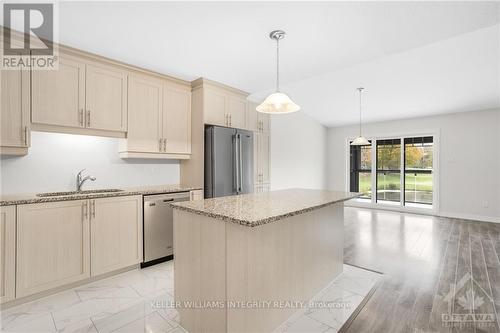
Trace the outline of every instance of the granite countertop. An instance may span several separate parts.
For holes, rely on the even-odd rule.
[[[291,189],[287,190],[275,191],[268,192],[247,194],[176,203],[171,205],[176,209],[227,221],[250,227],[258,226],[317,209],[336,203],[345,201],[360,196],[360,193],[303,189]]]
[[[88,191],[84,190],[83,193],[76,194],[41,197],[37,196],[36,193],[13,194],[9,195],[0,195],[0,206],[40,203],[47,202],[63,201],[100,198],[134,195],[147,195],[167,193],[182,192],[202,189],[199,187],[186,187],[176,184],[174,185],[164,185],[144,186],[120,188],[123,191],[115,192],[96,192],[92,189]],[[98,189],[102,191],[107,189]]]

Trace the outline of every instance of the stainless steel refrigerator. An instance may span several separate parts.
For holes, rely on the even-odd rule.
[[[253,170],[254,166],[253,145],[253,132],[244,130],[215,126],[207,126],[205,129],[205,187],[205,198],[209,198],[240,194],[253,192]]]

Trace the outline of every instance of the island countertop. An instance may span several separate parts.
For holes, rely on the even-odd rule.
[[[361,195],[360,193],[305,189],[289,189],[285,190],[258,193],[254,193],[222,197],[202,200],[189,201],[172,204],[173,208],[185,211],[250,227],[258,226],[310,211],[340,202],[346,201]]]

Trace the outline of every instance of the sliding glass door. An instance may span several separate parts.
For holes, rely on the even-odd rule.
[[[384,140],[376,140],[376,151],[377,159],[376,168],[377,172],[376,177],[376,183],[377,189],[376,202],[380,202],[388,204],[399,204],[401,200],[401,139],[388,139]]]
[[[413,206],[432,205],[433,201],[433,137],[413,137],[404,139],[405,163],[404,183],[405,187],[404,204],[407,206]]]
[[[370,141],[370,145],[362,146],[350,146],[350,154],[349,187],[350,191],[364,193],[359,200],[379,204],[427,208],[433,208],[434,186],[434,136],[413,137],[385,138]]]

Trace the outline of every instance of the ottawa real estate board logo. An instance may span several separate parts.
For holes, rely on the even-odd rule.
[[[0,66],[2,70],[22,70],[26,69],[47,70],[52,70],[57,69],[58,65],[57,47],[56,40],[57,33],[55,15],[56,3],[45,2],[43,3],[9,3],[3,2],[2,6],[3,16],[2,49]]]

